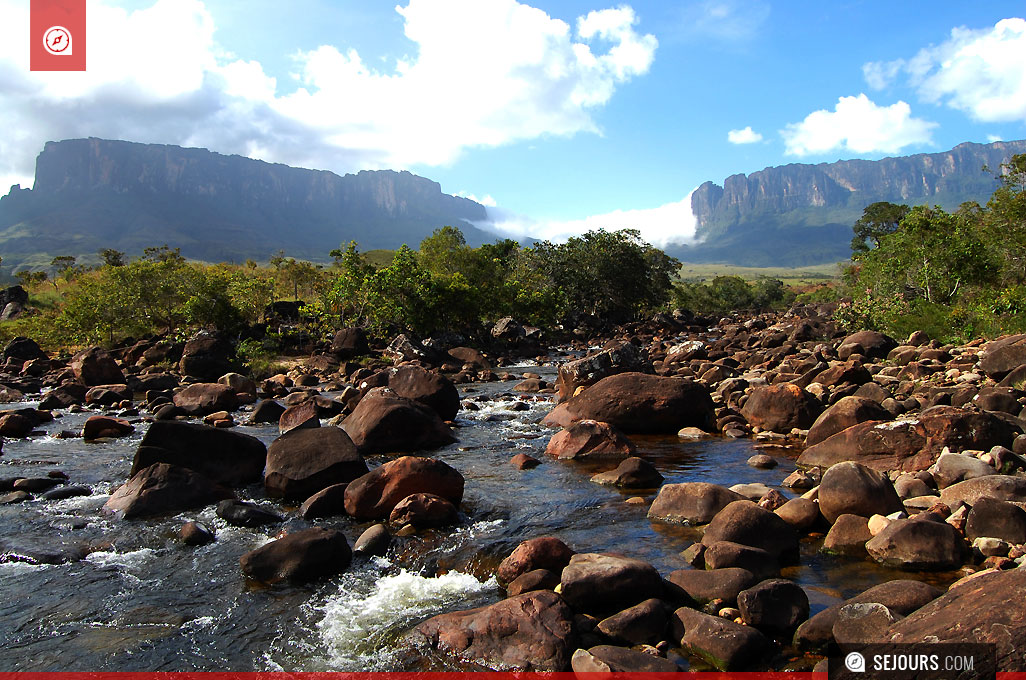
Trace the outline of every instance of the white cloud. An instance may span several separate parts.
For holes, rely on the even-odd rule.
[[[518,238],[529,237],[553,241],[563,241],[570,237],[592,230],[603,229],[610,231],[627,228],[639,230],[643,239],[657,247],[665,247],[670,244],[686,244],[695,242],[697,220],[692,211],[691,202],[692,191],[683,200],[648,209],[620,210],[573,220],[556,220],[536,219],[508,213],[500,208],[489,208],[490,221],[476,224],[476,226]]]
[[[152,6],[132,12],[113,5],[114,0],[90,1],[88,70],[83,73],[35,73],[28,71],[28,7],[22,0],[0,0],[0,82],[4,82],[4,103],[0,111],[0,179],[31,181],[33,159],[47,140],[92,136],[198,146],[291,164],[339,171],[453,162],[466,148],[498,146],[542,136],[600,132],[591,113],[610,100],[619,85],[648,71],[658,44],[654,36],[637,32],[638,17],[629,6],[593,11],[577,20],[576,29],[541,10],[513,0],[411,0],[396,9],[416,50],[385,71],[368,65],[355,50],[328,44],[295,55],[299,88],[285,95],[259,62],[230,55],[215,40],[216,25],[202,0],[157,0]]]
[[[781,132],[785,142],[787,154],[801,156],[824,153],[839,149],[857,153],[895,153],[907,146],[932,144],[931,132],[938,124],[912,117],[909,105],[902,100],[890,106],[878,106],[863,93],[855,97],[840,97],[834,111],[820,110],[809,114],[802,122],[789,124]]]
[[[496,207],[498,202],[489,194],[479,197],[472,193],[461,191],[455,195],[472,200],[486,207]]]
[[[689,37],[708,37],[727,42],[742,42],[753,39],[770,15],[770,4],[762,0],[702,0],[701,2],[685,4],[680,13],[680,20],[677,30],[683,35]]]
[[[734,129],[729,131],[727,137],[728,141],[733,144],[747,144],[759,142],[763,140],[763,136],[759,133],[753,131],[750,125],[742,129]]]
[[[925,102],[941,103],[964,112],[974,119],[983,122],[1009,122],[1026,121],[1026,18],[1008,18],[1000,21],[992,28],[974,30],[962,27],[953,29],[949,39],[939,45],[921,49],[912,59],[869,63],[862,67],[868,83],[872,87],[889,85],[900,73],[905,73],[910,83]]]

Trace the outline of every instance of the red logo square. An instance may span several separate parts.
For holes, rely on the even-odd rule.
[[[86,0],[30,0],[30,71],[86,71]]]

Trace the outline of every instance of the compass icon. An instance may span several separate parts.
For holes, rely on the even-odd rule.
[[[57,56],[72,56],[72,37],[70,31],[62,26],[52,26],[44,32],[44,47],[48,53]]]

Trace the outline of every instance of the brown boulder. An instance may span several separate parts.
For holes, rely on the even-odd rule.
[[[704,482],[687,482],[676,484],[668,484],[661,487],[648,512],[649,519],[658,519],[663,521],[696,525],[709,523],[717,513],[732,502],[744,499],[741,495],[721,486]]]
[[[294,429],[280,436],[268,447],[264,475],[264,485],[268,495],[296,499],[305,498],[329,486],[350,482],[368,473],[366,464],[348,435],[341,428],[331,427]]]
[[[179,364],[179,370],[182,374],[204,381],[213,382],[232,370],[232,358],[234,353],[230,343],[208,332],[201,331],[185,344]]]
[[[200,424],[158,420],[151,424],[136,451],[131,474],[155,463],[167,463],[191,469],[218,483],[228,486],[240,486],[259,481],[262,477],[268,451],[261,441],[252,436]]]
[[[794,428],[807,429],[813,424],[821,409],[820,403],[809,393],[797,385],[790,383],[781,383],[753,388],[741,410],[742,415],[753,426],[776,432],[788,433]]]
[[[624,610],[599,622],[596,629],[616,643],[629,645],[646,644],[654,645],[665,639],[667,623],[670,613],[661,600],[652,598]]]
[[[562,459],[588,460],[593,459],[625,459],[635,455],[636,451],[634,444],[618,429],[608,423],[591,420],[582,420],[573,424],[568,428],[551,437],[546,449],[546,454]]]
[[[441,497],[458,506],[462,499],[464,486],[463,476],[444,462],[428,458],[405,456],[388,462],[351,482],[345,491],[345,511],[354,518],[363,520],[387,518],[398,503],[406,497],[416,493],[430,493]]]
[[[175,394],[173,400],[175,405],[187,414],[193,416],[201,416],[220,411],[234,411],[238,405],[238,399],[236,393],[232,387],[217,383],[194,383]]]
[[[363,329],[355,327],[342,329],[334,335],[329,352],[340,360],[346,360],[370,353],[370,349]]]
[[[601,484],[614,486],[627,489],[645,489],[658,488],[664,479],[655,466],[639,457],[631,457],[622,461],[615,470],[597,474],[592,477],[590,481]]]
[[[126,420],[104,416],[92,416],[84,423],[82,435],[84,440],[92,440],[107,437],[114,438],[126,436],[134,431],[134,427]]]
[[[885,359],[890,351],[899,345],[896,340],[882,333],[875,331],[859,331],[848,336],[842,341],[837,350],[838,356],[842,361],[847,360],[852,354],[858,354],[868,358]]]
[[[960,501],[970,505],[975,505],[980,498],[988,498],[996,500],[1026,503],[1026,478],[1006,475],[992,475],[970,479],[950,485],[941,491],[941,502],[951,507]]]
[[[833,435],[857,424],[869,421],[886,421],[890,419],[890,413],[874,400],[857,396],[847,396],[840,399],[824,411],[815,421],[810,428],[806,441],[806,447],[812,446],[828,438]]]
[[[905,509],[892,484],[886,475],[858,463],[848,461],[831,466],[823,475],[819,489],[819,497],[820,511],[829,522],[833,523],[837,517],[843,514],[855,514],[868,518],[875,514],[887,515]]]
[[[573,621],[573,613],[560,596],[552,591],[533,591],[503,600],[490,606],[438,615],[416,626],[415,632],[429,647],[455,655],[464,660],[488,666],[533,671],[562,671],[568,669],[572,653],[577,647],[577,637]]]
[[[125,384],[125,376],[113,357],[100,347],[94,346],[81,351],[74,355],[69,363],[69,367],[73,372],[77,380],[87,386],[118,384]]]
[[[383,370],[387,377],[383,383],[400,397],[410,399],[435,411],[444,422],[455,419],[460,407],[459,394],[454,384],[448,378],[415,365],[404,365]]]
[[[743,625],[718,617],[708,615],[686,607],[681,607],[675,611],[671,619],[674,640],[679,640],[683,648],[700,657],[720,671],[734,671],[760,665],[772,651],[773,647],[769,639],[753,627]]]
[[[590,613],[601,613],[616,612],[650,598],[660,598],[663,594],[662,578],[650,563],[620,555],[601,553],[580,553],[572,556],[568,565],[563,569],[561,577],[561,595],[575,611]]]
[[[999,380],[1013,370],[1026,364],[1026,334],[1011,336],[990,342],[984,345],[983,352],[980,362],[980,368],[989,376]]]
[[[579,394],[560,404],[544,418],[543,424],[552,427],[567,427],[576,422],[589,419],[611,424],[628,434],[637,433],[674,433],[685,427],[694,426],[708,431],[713,429],[715,422],[714,406],[706,386],[682,378],[656,376],[633,372],[626,372],[604,378]]]
[[[394,527],[403,527],[411,524],[416,530],[453,525],[457,521],[458,511],[452,503],[436,495],[424,493],[416,493],[404,498],[394,507],[389,516],[388,523]]]
[[[638,649],[608,645],[598,645],[586,650],[582,648],[575,650],[571,660],[571,667],[575,674],[606,673],[616,673],[629,677],[636,674],[644,674],[682,672],[681,668],[671,660],[642,651]]]
[[[950,524],[923,519],[900,520],[892,520],[883,530],[866,543],[866,550],[873,559],[886,565],[911,570],[950,570],[962,566],[969,554],[968,546],[960,533]]]
[[[310,581],[345,572],[351,562],[352,552],[344,535],[338,530],[315,527],[286,535],[245,554],[240,559],[241,569],[247,577],[260,582],[271,583],[286,581],[297,583]]]
[[[475,369],[482,370],[492,369],[491,364],[485,356],[479,351],[475,349],[467,347],[457,347],[448,350],[448,355],[463,364],[471,364]]]
[[[510,583],[527,572],[543,569],[559,574],[569,562],[574,553],[563,541],[554,537],[539,537],[521,542],[508,557],[501,562],[496,573],[497,580],[501,583]]]
[[[776,557],[779,563],[788,564],[796,562],[798,557],[798,536],[795,529],[774,513],[767,510],[748,500],[739,500],[730,503],[717,513],[708,526],[702,538],[702,544],[708,546],[718,541],[727,541],[764,549]]]
[[[172,514],[209,505],[234,496],[229,490],[216,484],[200,474],[186,468],[161,463],[157,463],[139,471],[113,493],[103,507],[104,512],[119,515],[127,519]]]
[[[648,366],[637,347],[628,341],[618,341],[589,356],[564,363],[559,367],[556,383],[558,403],[573,397],[578,388],[591,386],[603,378],[626,372],[644,372]]]
[[[673,571],[668,575],[667,580],[678,587],[699,604],[703,604],[715,600],[722,600],[729,604],[735,604],[738,594],[742,591],[756,584],[759,580],[751,571],[736,567],[731,567],[722,569],[706,570],[700,570],[694,569]]]
[[[310,398],[288,407],[280,413],[278,420],[279,433],[283,434],[296,429],[320,428],[320,416],[318,407],[314,399]]]
[[[383,453],[438,448],[455,441],[452,431],[440,418],[436,411],[408,398],[401,397],[389,388],[380,387],[372,389],[361,399],[353,412],[343,421],[342,426],[363,454]]]

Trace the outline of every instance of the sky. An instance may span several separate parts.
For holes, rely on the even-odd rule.
[[[88,64],[86,72],[29,72],[29,0],[0,0],[0,186],[31,186],[35,158],[46,141],[88,136],[190,146],[342,174],[367,169],[406,169],[439,182],[443,191],[476,199],[488,207],[490,228],[502,234],[557,239],[596,228],[636,227],[653,244],[686,243],[695,234],[689,194],[700,184],[773,166],[936,152],[967,142],[1026,139],[1026,9],[1021,2],[687,0],[682,2],[639,0],[621,4],[592,0],[403,0],[398,4],[376,0],[88,0]]]

